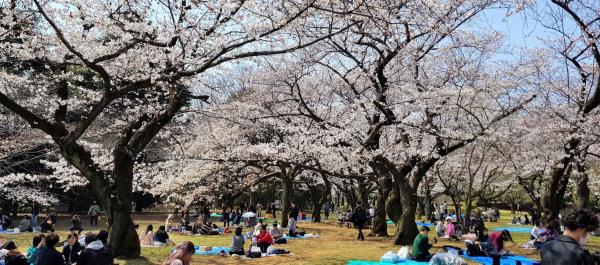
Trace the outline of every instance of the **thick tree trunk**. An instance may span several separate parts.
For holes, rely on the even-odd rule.
[[[375,202],[375,215],[373,219],[371,234],[377,236],[388,236],[387,229],[386,200],[388,196],[390,191],[389,187],[383,187],[379,184],[377,189],[378,193],[377,199]]]
[[[418,229],[416,225],[415,215],[416,211],[416,202],[417,196],[415,191],[409,187],[407,183],[401,183],[400,186],[400,198],[402,202],[402,209],[400,217],[396,225],[396,231],[394,244],[399,245],[411,245],[418,233]]]
[[[577,168],[576,191],[575,193],[576,197],[575,199],[576,207],[580,209],[588,208],[590,205],[590,190],[588,185],[589,177],[583,164],[577,164]]]
[[[362,179],[358,179],[360,180],[357,180],[358,186],[358,200],[362,202],[362,204],[365,209],[369,209],[369,194],[366,182]]]
[[[282,179],[282,183],[281,202],[282,212],[281,216],[282,220],[281,223],[282,227],[287,227],[288,223],[288,214],[291,206],[293,191],[293,180],[289,180],[289,179],[285,177],[283,178]]]
[[[313,203],[312,217],[312,222],[321,222],[321,215],[322,205],[324,204],[318,203]]]
[[[568,169],[556,168],[552,172],[552,179],[548,182],[542,202],[544,214],[544,219],[548,222],[552,220],[558,219],[559,213],[565,207],[564,201],[564,197],[570,177],[571,166],[567,165]]]
[[[141,252],[139,238],[135,229],[133,220],[131,214],[132,212],[131,203],[133,199],[133,173],[134,161],[128,152],[123,152],[119,148],[114,151],[115,164],[114,175],[115,184],[113,192],[110,196],[103,198],[105,202],[108,226],[109,226],[109,240],[108,244],[112,247],[114,256],[126,258],[135,258],[139,257]]]
[[[107,210],[112,213],[108,219],[109,231],[109,240],[108,244],[112,247],[113,253],[116,257],[131,258],[139,257],[140,253],[140,244],[138,235],[135,229],[133,220],[131,216],[131,205],[128,206],[119,203],[111,205],[111,209]]]
[[[402,205],[400,197],[400,192],[398,188],[397,187],[393,187],[390,191],[386,201],[386,207],[385,205],[387,215],[392,222],[397,223],[401,216],[402,209]]]

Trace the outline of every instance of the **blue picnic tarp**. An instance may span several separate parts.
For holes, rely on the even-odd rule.
[[[394,264],[413,265],[423,265],[430,264],[427,262],[420,262],[409,260],[402,261],[394,263],[390,263],[375,261],[369,261],[355,260],[351,260],[349,261],[348,261],[347,265],[379,265]]]
[[[536,261],[529,258],[523,256],[513,255],[511,256],[505,256],[501,257],[500,264],[503,265],[513,265],[517,264],[517,261],[520,261],[522,265],[538,265],[541,263],[538,261]],[[483,256],[469,256],[466,254],[464,254],[463,257],[472,261],[477,262],[483,265],[492,265],[493,261],[491,257]]]
[[[531,227],[508,227],[506,228],[496,228],[493,230],[497,231],[501,231],[506,230],[512,233],[529,233],[533,230],[532,229]]]
[[[416,224],[418,226],[434,226],[436,225],[429,222],[421,222],[417,221]],[[390,220],[388,220],[385,222],[389,225],[394,224],[394,222]]]
[[[195,248],[195,254],[200,255],[216,255],[222,252],[229,253],[231,249],[232,248],[226,247],[212,247],[212,250],[208,251],[203,251],[201,247],[197,246]]]

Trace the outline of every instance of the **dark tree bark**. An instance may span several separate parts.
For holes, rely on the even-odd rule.
[[[377,198],[375,202],[375,214],[372,225],[371,234],[377,236],[388,236],[387,227],[386,201],[390,193],[390,188],[392,184],[390,179],[385,177],[379,177],[377,185]]]

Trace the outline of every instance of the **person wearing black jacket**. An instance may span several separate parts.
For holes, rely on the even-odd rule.
[[[63,265],[65,264],[63,256],[58,252],[55,248],[59,241],[59,235],[52,233],[45,236],[45,247],[39,250],[36,256],[35,265]]]
[[[299,220],[298,219],[299,214],[299,210],[294,203],[291,203],[291,207],[289,211],[289,216],[293,218],[294,218],[295,221]]]
[[[85,248],[79,244],[78,239],[78,235],[75,233],[70,233],[68,236],[67,240],[67,244],[63,247],[62,254],[64,258],[66,265],[70,265],[78,262],[79,258],[79,252],[83,250]]]
[[[101,240],[98,239],[97,235],[92,233],[88,233],[85,237],[85,249],[81,253],[77,265],[114,265],[114,258],[111,253],[108,252]]]
[[[353,221],[354,225],[358,230],[358,234],[357,239],[363,241],[364,241],[364,236],[362,230],[368,218],[367,215],[365,208],[362,206],[362,202],[359,201],[356,207],[352,216]]]
[[[19,252],[17,251],[17,247],[15,243],[12,241],[8,241],[2,248],[7,251],[4,261],[6,265],[29,265],[26,257]]]
[[[596,263],[592,254],[585,248],[590,232],[597,230],[599,226],[599,221],[597,216],[591,211],[583,209],[577,209],[567,212],[561,219],[561,223],[565,228],[564,233],[554,240],[544,243],[541,249],[541,265],[559,264],[564,265],[592,265]]]

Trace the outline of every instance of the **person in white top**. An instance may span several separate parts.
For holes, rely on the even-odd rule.
[[[174,252],[161,264],[164,265],[189,265],[192,256],[195,252],[195,248],[193,243],[188,241],[186,241],[181,243],[176,247],[175,252]]]
[[[543,226],[538,220],[534,225],[531,232],[530,233],[530,240],[535,240],[539,238],[544,229],[543,230]]]

